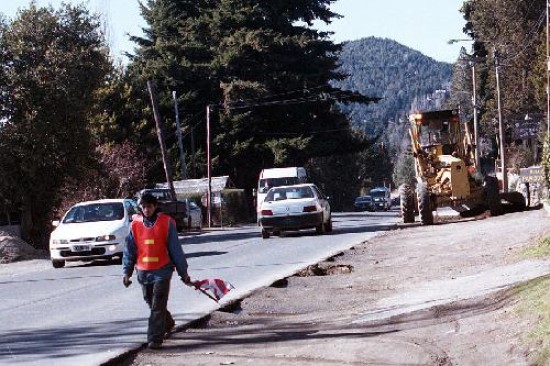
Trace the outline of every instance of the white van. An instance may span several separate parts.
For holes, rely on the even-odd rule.
[[[369,191],[369,195],[371,196],[374,204],[374,210],[381,209],[385,211],[389,210],[391,207],[391,193],[389,189],[385,187],[375,187]]]
[[[305,168],[301,167],[288,167],[284,168],[279,168],[263,169],[260,173],[258,181],[258,185],[256,199],[257,212],[259,221],[260,215],[260,207],[266,196],[268,190],[273,187],[292,185],[309,182]]]

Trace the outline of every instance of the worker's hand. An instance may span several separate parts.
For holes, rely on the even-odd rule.
[[[127,289],[132,283],[132,281],[131,281],[129,276],[125,275],[124,277],[123,275],[123,284]]]
[[[181,276],[181,278],[182,282],[188,286],[191,286],[192,284],[192,283],[191,279],[187,273],[183,276]]]

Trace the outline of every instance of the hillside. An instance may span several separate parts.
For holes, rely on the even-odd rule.
[[[452,65],[447,63],[436,61],[421,53],[392,40],[373,37],[356,40],[345,43],[340,57],[341,71],[350,77],[334,84],[344,89],[357,91],[370,96],[378,96],[383,98],[379,103],[367,106],[361,105],[353,105],[341,107],[350,117],[354,126],[372,136],[381,133],[389,122],[397,121],[404,118],[414,104],[420,109],[437,108],[433,104],[442,102],[447,96],[451,77]]]

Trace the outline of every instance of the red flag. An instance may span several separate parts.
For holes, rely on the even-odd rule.
[[[221,279],[213,278],[215,279],[208,279],[198,280],[193,282],[195,289],[199,290],[214,300],[218,301],[224,296],[232,289],[235,288],[232,284],[228,282]]]

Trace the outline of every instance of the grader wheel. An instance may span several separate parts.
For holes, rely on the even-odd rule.
[[[400,206],[402,217],[404,223],[412,223],[415,221],[414,214],[414,195],[412,189],[409,184],[402,184],[399,189]]]
[[[492,216],[498,216],[502,214],[503,210],[498,188],[498,182],[497,177],[487,176],[484,182],[486,199],[487,205]]]
[[[430,193],[427,187],[427,183],[421,182],[417,184],[417,196],[419,209],[420,219],[423,225],[432,225],[434,222],[432,207],[430,197]]]

